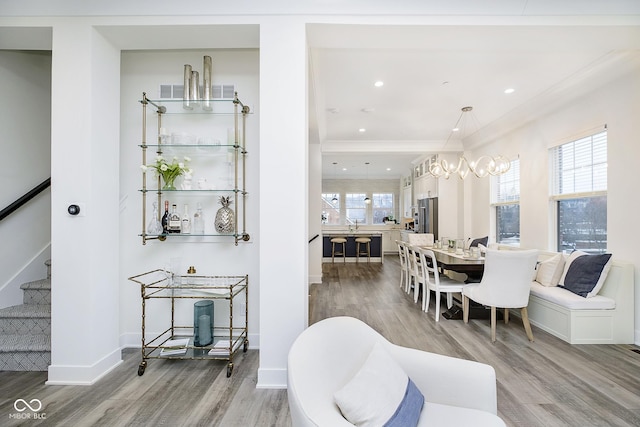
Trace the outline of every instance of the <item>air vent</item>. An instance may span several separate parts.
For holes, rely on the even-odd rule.
[[[159,95],[160,99],[183,99],[184,85],[161,84],[159,88]],[[224,85],[212,85],[212,99],[229,100],[233,100],[235,93],[235,85],[231,84]],[[203,92],[202,87],[200,87],[200,96]]]

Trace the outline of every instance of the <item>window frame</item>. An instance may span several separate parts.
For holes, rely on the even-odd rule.
[[[608,237],[607,217],[608,212],[608,135],[606,125],[603,130],[594,131],[582,137],[554,146],[548,149],[549,163],[549,198],[554,230],[553,235],[555,250],[559,252],[571,251],[577,249],[597,253],[603,253],[607,251]],[[575,245],[570,249],[565,250],[561,224],[560,211],[561,202],[585,199],[593,199],[605,197],[605,248],[594,247],[588,248],[579,248]],[[580,168],[576,167],[563,169],[559,165],[559,150],[566,146],[569,151],[569,145],[573,145],[571,156],[576,164],[576,145],[587,141],[589,140],[589,149],[593,159],[587,164],[583,164]],[[556,175],[565,171],[570,171],[574,178],[572,186],[575,190],[576,185],[575,178],[576,171],[582,171],[590,169],[591,188],[584,190],[583,183],[578,186],[582,191],[566,192],[561,189],[562,177]],[[604,155],[605,161],[594,162],[593,158]],[[593,147],[597,143],[602,143],[603,147]],[[595,150],[604,148],[604,154]],[[602,181],[598,181],[593,178],[598,176]],[[598,165],[599,173],[594,171]],[[602,189],[603,184],[605,189]]]
[[[492,222],[495,228],[492,233],[496,243],[512,246],[520,246],[520,192],[520,183],[521,179],[520,166],[520,159],[518,157],[510,161],[510,170],[505,174],[492,176],[490,187],[491,187],[491,201],[490,205],[492,210],[493,218]],[[500,239],[501,230],[500,223],[500,211],[502,207],[518,206],[518,222],[517,241],[507,242]],[[501,182],[505,177],[509,177],[516,174],[517,172],[517,179],[515,176],[507,182],[513,182],[517,183],[517,195],[510,197],[501,197],[500,186],[505,183]]]

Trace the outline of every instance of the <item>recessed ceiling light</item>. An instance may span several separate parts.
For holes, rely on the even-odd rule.
[[[364,128],[360,128],[359,131],[360,132],[362,133],[366,131],[366,129]]]
[[[382,87],[384,84],[384,82],[382,81],[376,81],[374,84],[375,87]]]
[[[506,94],[510,94],[514,92],[516,90],[513,88],[508,88],[504,90],[505,95]]]
[[[460,130],[457,126],[456,128],[454,128],[453,127],[452,132],[458,132]]]
[[[342,168],[343,171],[347,171],[347,168],[345,167]]]
[[[391,168],[389,167],[386,168],[387,171],[391,171]]]

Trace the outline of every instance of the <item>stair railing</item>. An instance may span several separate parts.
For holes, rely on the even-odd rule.
[[[0,221],[1,221],[27,203],[32,199],[42,192],[51,185],[51,178],[49,177],[44,181],[36,186],[20,197],[15,201],[0,211]]]

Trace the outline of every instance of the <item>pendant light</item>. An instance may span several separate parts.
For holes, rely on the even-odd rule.
[[[365,193],[365,197],[364,202],[365,204],[369,204],[371,203],[371,199]],[[366,180],[368,184],[368,168],[370,163],[369,162],[365,162],[366,168]]]
[[[449,163],[443,159],[432,163],[429,167],[429,173],[436,178],[443,178],[448,179],[450,175],[456,174],[462,179],[466,178],[470,170],[477,178],[482,178],[490,175],[494,176],[506,173],[510,168],[510,161],[503,156],[499,155],[495,157],[487,156],[482,156],[474,161],[468,161],[465,156],[460,156],[457,163]],[[474,119],[472,106],[466,106],[461,109],[461,113],[444,146],[446,146],[454,132],[464,132],[469,120]],[[474,123],[478,122],[475,119]]]

